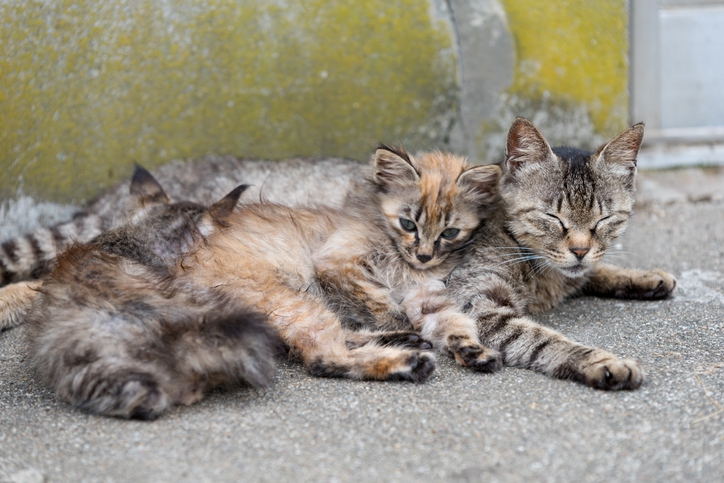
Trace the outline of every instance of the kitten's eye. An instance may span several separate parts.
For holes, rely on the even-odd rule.
[[[441,235],[443,238],[450,239],[455,238],[460,232],[460,230],[456,228],[448,228],[443,231]]]
[[[561,219],[554,215],[549,213],[547,213],[546,216],[547,216],[553,220],[557,221],[562,229],[564,230],[568,230],[567,229]]]
[[[399,220],[402,227],[404,229],[408,231],[412,232],[417,230],[415,223],[411,220],[404,218],[401,217]]]

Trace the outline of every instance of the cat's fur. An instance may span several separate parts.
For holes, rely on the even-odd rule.
[[[506,146],[505,173],[500,185],[504,206],[491,221],[482,224],[465,259],[449,276],[445,295],[454,298],[466,313],[477,320],[481,341],[486,346],[499,351],[506,365],[528,368],[556,377],[571,379],[602,389],[635,389],[643,383],[644,373],[638,362],[619,358],[606,351],[572,342],[560,334],[533,321],[528,314],[552,308],[567,297],[581,293],[627,298],[665,298],[676,286],[676,280],[666,272],[622,269],[599,262],[609,244],[623,232],[633,207],[636,159],[644,131],[643,123],[631,127],[594,152],[565,147],[552,149],[534,126],[527,120],[519,117],[510,128]],[[426,303],[434,305],[434,293]]]
[[[242,197],[247,201],[265,199],[291,206],[320,203],[335,207],[342,203],[352,180],[362,167],[361,163],[346,159],[331,158],[323,159],[293,159],[275,162],[239,159],[231,156],[208,156],[194,162],[177,161],[163,166],[154,171],[153,175],[164,188],[171,199],[185,200],[207,206],[220,199],[242,182],[251,186]],[[51,260],[75,242],[84,243],[106,230],[119,226],[135,206],[135,197],[129,192],[129,182],[126,180],[93,201],[69,221],[46,228],[40,228],[24,235],[6,240],[0,246],[0,286],[14,282],[39,278],[49,270]]]
[[[565,297],[582,293],[627,298],[664,298],[672,292],[676,283],[672,275],[659,271],[626,270],[599,263],[607,245],[622,232],[633,202],[636,157],[643,134],[643,124],[630,128],[593,153],[569,148],[551,148],[540,133],[527,120],[519,119],[511,127],[507,143],[506,174],[501,184],[504,201],[496,218],[483,224],[474,237],[472,252],[452,274],[449,280],[450,292],[469,315],[477,319],[481,338],[485,344],[499,351],[507,364],[534,369],[554,376],[574,379],[596,387],[612,389],[637,387],[643,382],[643,373],[637,362],[618,359],[609,353],[570,341],[560,334],[534,322],[528,314],[555,306]],[[414,290],[403,304],[419,326],[424,318],[451,306],[449,296],[433,283]],[[303,163],[294,161],[296,168],[286,177],[284,162],[273,165],[280,170],[269,176],[269,187],[287,179],[286,193],[279,199],[282,203],[287,196],[292,204],[301,196],[308,196],[307,187],[319,173],[311,168],[307,173]],[[348,187],[361,170],[357,164],[348,163],[318,184],[318,193],[331,194]],[[186,187],[193,192],[195,164],[173,165],[183,183],[176,188],[182,192]],[[600,220],[603,208],[609,210],[615,202],[617,214],[601,226],[607,230],[592,237],[586,223]],[[249,164],[238,179],[253,178],[264,165]],[[546,215],[562,216],[569,232],[556,234],[558,221]],[[367,308],[354,308],[348,300],[339,303],[354,314],[363,314]],[[114,204],[114,193],[105,197],[105,203]],[[327,296],[334,295],[334,286],[329,286]],[[547,207],[556,208],[550,212],[539,211]],[[576,262],[580,255],[583,265]],[[238,161],[229,161],[234,167]]]
[[[270,203],[249,205],[229,216],[208,240],[207,247],[183,259],[179,276],[195,285],[215,287],[240,304],[268,314],[269,322],[292,351],[314,375],[360,379],[425,381],[434,370],[434,356],[425,350],[431,346],[414,332],[400,303],[410,287],[445,277],[458,262],[470,236],[497,199],[497,183],[501,172],[497,166],[468,166],[463,158],[436,152],[411,157],[406,152],[382,146],[373,155],[373,170],[350,196],[344,208],[290,208]],[[426,329],[434,345],[452,351],[459,363],[480,370],[490,370],[491,352],[479,345],[474,321],[454,309],[439,311],[433,329]],[[350,329],[349,324],[360,328],[371,324],[376,331]],[[381,328],[395,331],[376,332]]]
[[[180,258],[203,248],[206,232],[232,211],[244,187],[239,187],[208,210],[199,205],[187,202],[171,203],[157,182],[143,168],[137,168],[129,190],[136,203],[131,219],[117,228],[105,232],[87,244],[75,244],[60,256],[54,270],[45,277],[27,313],[30,360],[40,379],[54,389],[60,398],[82,409],[95,413],[126,418],[154,419],[173,404],[190,404],[200,400],[204,391],[214,386],[244,383],[259,387],[269,384],[274,368],[274,353],[278,343],[263,314],[240,305],[213,287],[191,286],[174,275]]]

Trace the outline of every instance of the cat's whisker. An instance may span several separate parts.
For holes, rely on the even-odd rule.
[[[511,265],[524,262],[525,261],[535,260],[542,259],[546,258],[538,255],[530,255],[507,260],[506,260],[497,264],[492,265],[491,268],[496,268],[498,267]]]

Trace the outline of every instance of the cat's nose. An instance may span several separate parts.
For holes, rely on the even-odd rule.
[[[431,260],[432,258],[432,256],[431,255],[421,254],[417,254],[416,257],[421,263],[425,263]]]
[[[582,260],[585,255],[589,252],[590,248],[588,247],[571,247],[570,250],[576,257],[579,261]]]

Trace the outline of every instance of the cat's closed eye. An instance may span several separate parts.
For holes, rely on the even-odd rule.
[[[550,213],[546,213],[546,217],[552,221],[553,221],[561,226],[560,227],[564,232],[568,229],[567,228],[561,219],[557,216]]]

